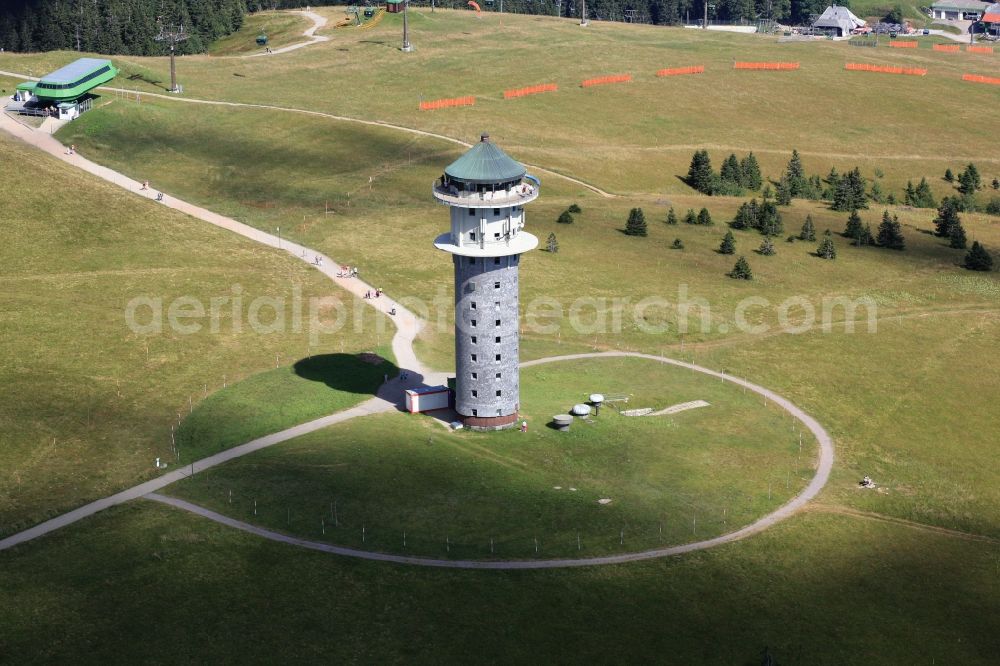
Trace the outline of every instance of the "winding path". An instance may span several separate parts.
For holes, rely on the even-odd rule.
[[[237,56],[241,58],[249,58],[274,55],[288,52],[318,43],[329,41],[329,37],[314,34],[320,29],[326,26],[328,19],[314,12],[305,10],[296,10],[289,12],[302,15],[312,20],[314,24],[302,33],[309,40],[274,49],[269,52],[261,52],[248,55]]]
[[[52,532],[112,506],[142,497],[172,505],[229,526],[276,541],[320,551],[370,560],[434,567],[474,569],[535,569],[573,567],[623,563],[665,557],[709,548],[742,539],[768,528],[796,512],[819,493],[828,480],[834,458],[832,439],[817,421],[780,395],[745,380],[693,364],[661,356],[631,352],[599,352],[552,357],[521,363],[525,367],[560,361],[610,357],[636,357],[687,369],[731,382],[755,392],[784,409],[813,433],[819,444],[819,458],[816,474],[803,491],[775,511],[740,529],[711,539],[665,548],[610,556],[570,559],[486,561],[478,560],[450,560],[405,556],[352,549],[299,538],[254,526],[180,500],[159,495],[156,491],[199,472],[259,450],[356,417],[391,411],[401,402],[402,391],[409,386],[442,383],[446,375],[431,372],[420,363],[413,350],[413,342],[423,323],[414,313],[396,303],[396,331],[391,342],[399,368],[408,372],[407,382],[396,378],[384,385],[376,396],[350,409],[271,434],[192,463],[152,480],[96,501],[0,540],[1,551]],[[356,278],[344,278],[337,275],[339,264],[332,259],[303,246],[170,196],[164,194],[162,204],[270,247],[285,251],[319,270],[336,284],[359,298],[375,288]],[[76,154],[71,154],[51,135],[20,124],[5,114],[0,114],[0,129],[72,165],[141,196],[153,199],[155,192],[141,189],[140,183]],[[386,314],[394,305],[391,299],[365,299],[367,304]]]

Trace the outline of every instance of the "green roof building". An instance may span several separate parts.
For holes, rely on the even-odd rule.
[[[494,184],[498,185],[520,180],[526,173],[526,169],[507,155],[495,144],[489,141],[489,134],[483,134],[479,142],[445,169],[445,175],[448,180],[473,185]]]

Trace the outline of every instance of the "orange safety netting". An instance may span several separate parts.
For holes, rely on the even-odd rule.
[[[891,41],[889,44],[890,47],[897,48],[918,48],[918,41]]]
[[[449,98],[420,102],[419,110],[429,110],[474,105],[475,101],[475,96],[465,96],[467,97]]]
[[[582,81],[581,86],[584,87],[588,87],[600,85],[626,82],[630,82],[633,79],[631,74],[621,74],[617,75],[611,75],[592,78]]]
[[[783,71],[792,70],[798,70],[801,64],[797,62],[740,62],[738,61],[734,63],[734,69],[745,70],[779,70]]]
[[[965,74],[962,78],[966,81],[991,84],[996,85],[1000,85],[1000,78],[994,77],[988,77],[979,75],[969,74]]]
[[[689,66],[687,67],[659,69],[656,76],[661,77],[681,75],[703,73],[705,70],[704,66]]]
[[[992,46],[976,46],[970,45],[966,47],[966,52],[979,53],[983,53],[992,54],[994,51]]]
[[[559,87],[554,83],[553,83],[535,85],[516,89],[511,89],[504,91],[504,98],[507,99],[548,92],[557,91]]]
[[[933,44],[933,50],[943,52],[958,52],[961,50],[959,45]]]
[[[851,71],[863,71],[883,73],[899,74],[923,76],[927,74],[927,69],[923,68],[906,68],[895,66],[874,65],[858,63],[846,63],[845,69]]]

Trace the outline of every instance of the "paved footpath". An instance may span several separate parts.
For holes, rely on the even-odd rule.
[[[292,51],[321,42],[329,41],[330,37],[315,35],[316,31],[322,28],[327,24],[328,20],[324,17],[314,12],[302,10],[288,12],[302,15],[312,20],[314,24],[302,33],[309,40],[297,43],[271,50],[270,53],[266,52],[262,52],[236,57],[243,58],[260,57],[280,54]]]

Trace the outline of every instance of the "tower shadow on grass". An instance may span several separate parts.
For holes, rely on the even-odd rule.
[[[350,354],[342,353],[316,355],[301,359],[293,365],[293,370],[297,376],[307,380],[323,383],[331,389],[357,394],[376,395],[387,378],[391,380],[399,375],[399,368],[393,363],[373,353]]]

